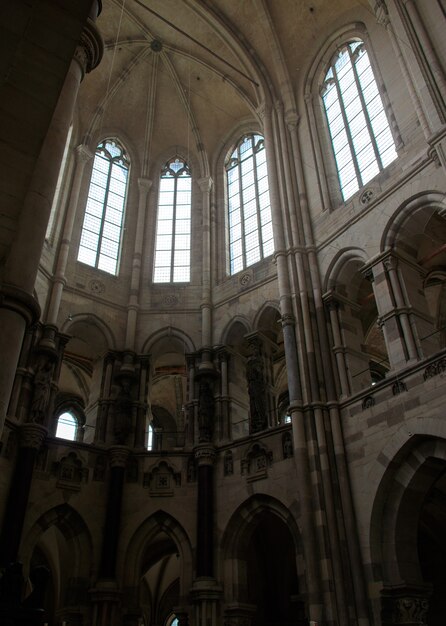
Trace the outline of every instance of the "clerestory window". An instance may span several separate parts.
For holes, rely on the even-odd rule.
[[[358,40],[347,43],[340,48],[332,60],[330,67],[325,77],[321,93],[329,128],[341,190],[344,201],[348,199],[359,189],[397,158],[397,154],[394,140],[364,42]]]
[[[121,246],[124,212],[128,183],[129,168],[130,164],[124,149],[116,139],[105,139],[96,149],[83,224],[77,260],[114,275],[117,274]]]
[[[60,414],[57,421],[56,437],[72,441],[74,441],[77,439],[77,435],[78,421],[74,415],[70,412],[67,411]]]
[[[171,160],[166,164],[161,173],[159,195],[154,267],[154,275],[153,282],[158,283],[190,282],[191,230],[191,201],[192,181],[190,169],[185,161],[177,157]]]
[[[274,245],[265,148],[263,136],[256,134],[244,136],[226,162],[225,166],[227,179],[228,217],[229,241],[229,266],[230,274],[234,274],[274,253]]]

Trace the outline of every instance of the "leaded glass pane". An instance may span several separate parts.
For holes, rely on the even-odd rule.
[[[347,199],[374,176],[397,156],[393,139],[370,62],[362,41],[355,41],[347,44],[338,52],[326,74],[324,90],[322,97],[327,118],[343,199]]]
[[[164,168],[160,178],[160,185],[158,205],[157,232],[155,247],[154,271],[153,278],[154,282],[188,282],[190,278],[191,200],[192,181],[187,163],[177,158],[168,162]]]

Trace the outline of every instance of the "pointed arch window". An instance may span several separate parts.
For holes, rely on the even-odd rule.
[[[330,67],[325,76],[321,94],[327,119],[342,195],[345,201],[398,157],[394,140],[364,42],[356,40],[348,42],[340,48],[332,60]]]
[[[270,255],[274,252],[274,245],[265,148],[263,136],[256,134],[250,134],[242,138],[226,162],[225,166],[227,178],[229,244],[229,268],[230,274],[234,274]]]
[[[74,415],[70,412],[66,411],[59,415],[57,422],[56,437],[72,441],[75,441],[77,437],[78,421]]]
[[[105,139],[96,149],[83,224],[77,260],[114,275],[117,275],[121,245],[124,213],[128,184],[128,179],[130,163],[123,147],[116,139]]]
[[[177,157],[168,162],[161,172],[160,181],[154,267],[154,283],[190,282],[191,226],[191,201],[192,181],[190,169],[185,161]]]

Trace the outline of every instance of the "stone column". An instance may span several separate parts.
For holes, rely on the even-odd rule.
[[[35,460],[40,447],[47,434],[46,428],[40,424],[32,423],[26,423],[20,427],[20,445],[10,487],[9,495],[7,500],[0,539],[0,568],[8,565],[17,560],[23,527],[29,496]]]
[[[127,319],[126,338],[125,345],[127,350],[135,351],[135,345],[137,316],[139,308],[139,298],[141,274],[141,264],[143,244],[143,239],[145,231],[145,221],[147,205],[147,198],[152,184],[151,180],[142,177],[138,179],[139,195],[139,199],[134,252],[132,264],[132,272],[129,299],[127,310]]]
[[[219,348],[217,353],[219,361],[220,373],[220,430],[219,434],[221,439],[224,441],[230,439],[231,435],[231,430],[229,410],[230,399],[229,396],[228,371],[229,352],[223,347]]]
[[[333,347],[333,351],[335,355],[337,367],[341,388],[341,397],[345,397],[350,394],[350,390],[345,359],[345,345],[343,345],[338,314],[339,304],[335,299],[334,293],[330,293],[325,296],[330,317],[330,320],[334,343]]]
[[[371,265],[373,274],[373,289],[387,348],[389,360],[391,367],[397,369],[406,365],[408,361],[415,362],[419,357],[419,352],[409,315],[410,311],[402,286],[396,258],[387,253],[372,261]],[[370,273],[370,266],[363,271]]]
[[[212,178],[205,177],[198,180],[199,187],[202,193],[202,241],[203,251],[202,274],[202,302],[201,306],[202,316],[202,347],[208,347],[212,345],[212,330],[211,315],[212,311],[211,290],[211,247],[210,218],[210,195],[213,183]]]
[[[210,442],[198,444],[194,451],[197,467],[197,484],[198,493],[197,516],[196,577],[191,592],[195,607],[194,626],[218,626],[218,607],[222,591],[214,577],[214,522],[213,518],[214,500],[214,465],[216,453],[215,448]]]
[[[119,539],[122,502],[126,464],[129,453],[129,449],[125,446],[114,446],[109,449],[110,463],[111,467],[105,519],[101,557],[99,571],[99,578],[106,580],[115,580],[116,569],[117,551]]]
[[[394,27],[390,20],[386,4],[382,0],[378,0],[375,4],[375,13],[378,23],[382,24],[386,29],[403,76],[411,99],[420,124],[426,139],[430,138],[431,131],[424,109],[408,67],[407,63],[401,49],[400,39],[395,31]]]
[[[55,111],[36,164],[18,221],[16,234],[5,262],[1,292],[0,327],[9,329],[0,335],[0,353],[2,357],[0,365],[0,435],[2,430],[26,325],[36,312],[36,306],[31,294],[34,286],[60,167],[63,156],[67,134],[72,120],[74,108],[80,83],[85,73],[91,71],[100,61],[103,50],[102,40],[92,20],[89,19],[81,37],[81,41],[66,77]]]
[[[56,324],[63,290],[66,284],[65,274],[67,265],[73,229],[74,221],[78,205],[81,184],[86,163],[92,158],[92,154],[88,147],[81,144],[75,150],[75,159],[76,163],[69,203],[67,212],[66,212],[62,238],[57,259],[56,266],[46,320],[51,324]]]
[[[107,440],[108,424],[108,418],[110,406],[112,402],[110,397],[111,385],[114,364],[116,359],[116,354],[112,352],[108,352],[104,357],[103,362],[103,372],[101,386],[101,393],[98,402],[98,414],[94,439],[95,443],[103,443]]]
[[[213,553],[214,549],[213,540],[214,479],[214,463],[216,454],[215,449],[211,443],[201,443],[195,449],[194,453],[197,465],[198,500],[197,511],[197,558],[196,568],[197,578],[205,577],[208,578],[213,578],[214,572],[214,564]]]

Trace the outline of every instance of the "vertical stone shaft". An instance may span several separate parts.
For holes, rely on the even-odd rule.
[[[32,479],[34,464],[38,450],[47,432],[45,428],[39,424],[27,423],[21,427],[20,433],[21,439],[15,467],[11,481],[9,494],[5,509],[5,513],[0,538],[0,567],[4,567],[17,560],[20,543]]]
[[[198,466],[198,477],[197,532],[197,558],[196,567],[197,577],[207,577],[212,578],[214,574],[213,555],[213,514],[214,492],[213,482],[214,478],[213,464],[215,453],[213,447],[208,444],[203,444],[196,447],[195,454]]]
[[[126,463],[129,451],[125,446],[114,446],[110,451],[110,461],[111,467],[103,536],[103,540],[99,573],[100,579],[114,579],[115,575],[121,516]]]

